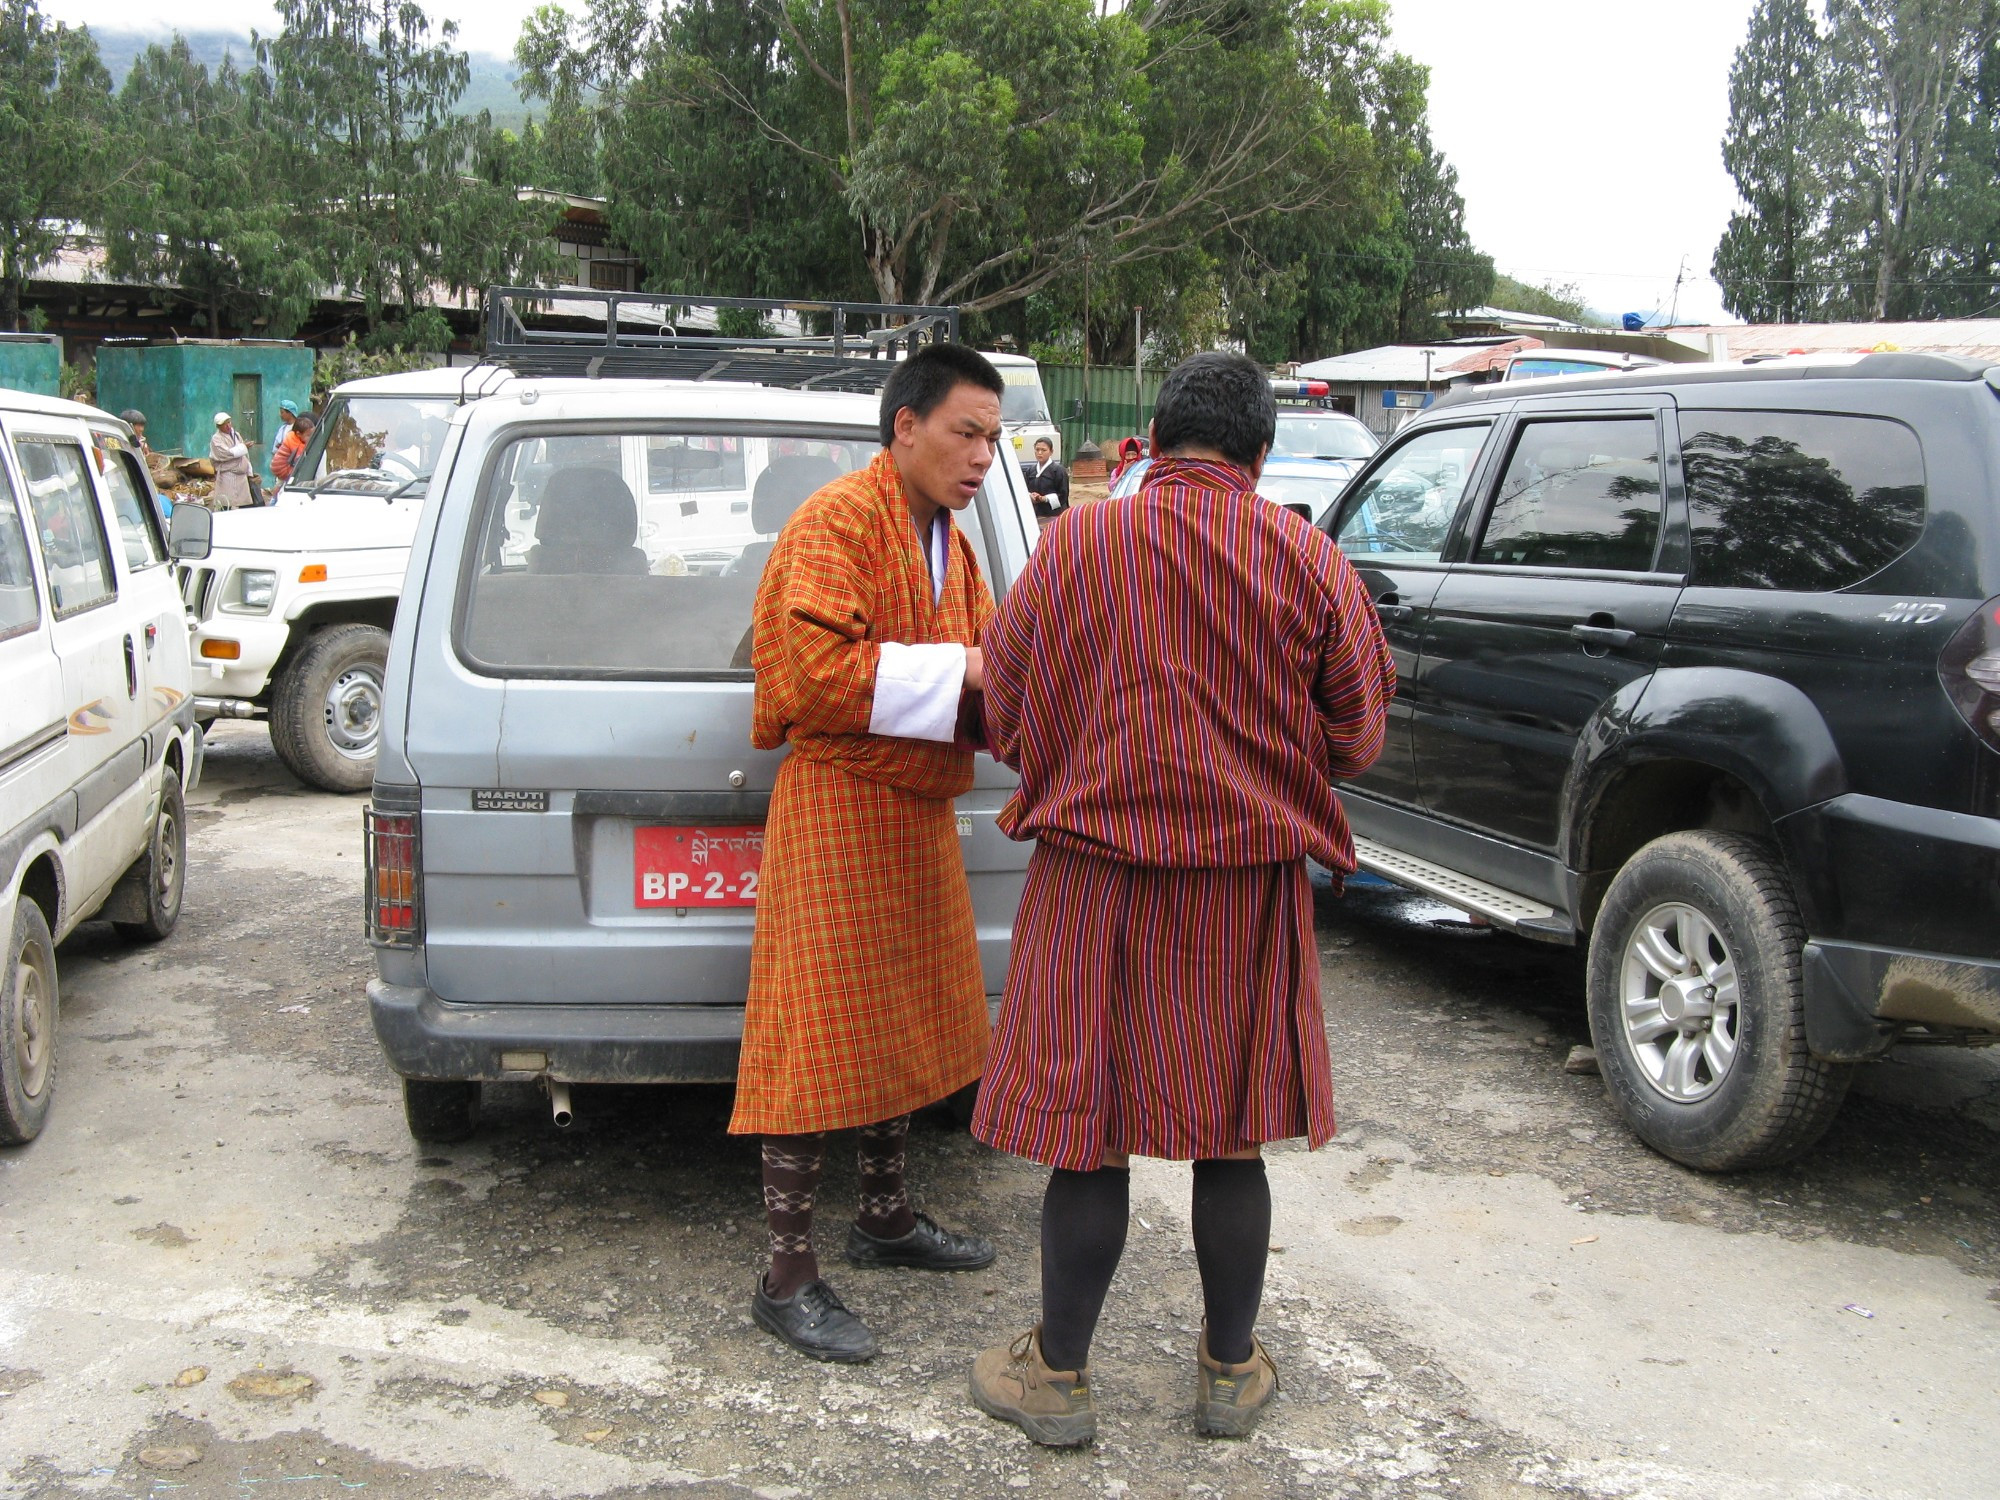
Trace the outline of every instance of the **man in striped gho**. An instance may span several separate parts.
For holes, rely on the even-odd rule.
[[[984,636],[985,726],[995,754],[1021,774],[1000,824],[1012,837],[1037,839],[1016,924],[1003,1006],[972,1129],[982,1141],[1053,1167],[1042,1212],[1042,1322],[1015,1342],[980,1354],[970,1378],[975,1404],[1049,1445],[1087,1443],[1096,1433],[1086,1354],[1127,1234],[1131,1155],[1193,1160],[1192,1230],[1206,1314],[1194,1361],[1196,1429],[1210,1435],[1247,1435],[1278,1386],[1275,1366],[1253,1331],[1262,1291],[1271,1213],[1260,1143],[1302,1136],[1315,1148],[1334,1134],[1327,1037],[1320,1005],[1308,856],[1339,874],[1355,869],[1352,840],[1331,782],[1364,771],[1381,751],[1396,674],[1365,588],[1329,536],[1254,491],[1276,427],[1268,379],[1243,357],[1202,353],[1181,364],[1164,382],[1152,428],[1154,460],[1135,495],[1078,508],[1050,527]]]
[[[880,411],[882,449],[867,467],[824,485],[783,525],[760,579],[752,621],[753,741],[761,749],[790,746],[771,793],[732,1132],[760,1135],[771,1262],[752,1299],[754,1321],[811,1358],[855,1363],[876,1353],[876,1340],[820,1276],[811,1234],[826,1131],[859,1127],[860,1210],[845,1245],[851,1263],[948,1271],[981,1268],[995,1257],[990,1241],[944,1230],[912,1207],[903,1179],[909,1115],[979,1078],[989,1038],[985,988],[952,799],[971,788],[974,753],[958,729],[967,695],[980,687],[980,635],[994,608],[971,546],[951,518],[972,501],[995,457],[1003,382],[987,361],[962,345],[929,345],[900,363],[885,384]]]

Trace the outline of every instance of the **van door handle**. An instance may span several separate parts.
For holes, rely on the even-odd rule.
[[[128,698],[136,699],[138,688],[138,670],[137,653],[133,636],[128,633],[124,638],[124,653],[128,684]]]
[[[1611,648],[1620,648],[1628,646],[1636,639],[1636,632],[1628,629],[1617,628],[1607,624],[1586,624],[1572,625],[1570,632],[1571,637],[1588,647]]]

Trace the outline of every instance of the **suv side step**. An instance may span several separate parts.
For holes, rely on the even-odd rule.
[[[1574,943],[1576,933],[1568,920],[1548,905],[1467,876],[1445,866],[1394,849],[1358,835],[1353,839],[1360,868],[1430,895],[1529,938],[1556,943]]]

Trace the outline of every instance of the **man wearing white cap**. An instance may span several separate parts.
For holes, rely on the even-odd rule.
[[[211,441],[210,456],[215,468],[215,477],[209,503],[212,509],[226,509],[246,507],[256,504],[247,445],[234,428],[229,412],[215,413],[215,431]]]

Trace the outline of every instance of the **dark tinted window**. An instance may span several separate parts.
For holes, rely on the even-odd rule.
[[[1880,570],[1915,544],[1925,522],[1926,496],[1921,450],[1914,433],[1900,423],[1881,418],[1806,413],[1685,411],[1681,415],[1686,482],[1691,514],[1694,580],[1710,586],[1825,592],[1852,586]]]
[[[1522,428],[1497,494],[1475,560],[1482,563],[1640,571],[1653,567],[1663,503],[1656,425],[1652,418],[1531,422]]]

